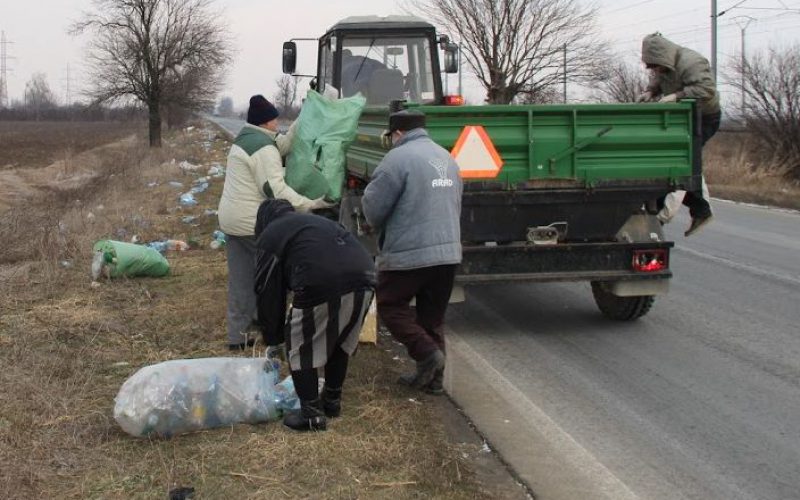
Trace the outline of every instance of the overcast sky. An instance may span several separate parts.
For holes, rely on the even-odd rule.
[[[237,54],[230,68],[224,93],[232,97],[236,108],[244,107],[250,95],[258,92],[270,97],[276,92],[275,80],[281,75],[281,43],[293,37],[318,37],[341,18],[353,15],[376,15],[405,14],[402,0],[340,0],[327,2],[318,0],[215,0],[234,38]],[[21,99],[27,82],[36,71],[44,73],[51,88],[61,102],[65,101],[68,87],[74,100],[86,84],[83,60],[86,38],[70,36],[67,32],[69,25],[80,17],[81,12],[92,8],[91,0],[37,0],[32,4],[19,0],[0,0],[0,27],[8,41],[8,89],[10,100]],[[600,15],[597,23],[618,53],[633,60],[638,59],[641,37],[658,30],[677,43],[696,49],[710,58],[710,26],[711,0],[597,0]],[[747,51],[761,49],[769,45],[797,43],[800,38],[800,0],[718,0],[719,12],[734,7],[719,18],[719,65],[722,70],[728,58],[740,55],[741,25],[747,15],[753,19],[746,31]],[[465,79],[465,94],[471,103],[480,103],[484,93],[468,75]],[[301,56],[311,54],[315,49],[311,43],[300,43]],[[736,97],[722,84],[723,99],[728,100]],[[451,75],[450,88],[455,88],[456,79]],[[312,71],[310,63],[307,68],[299,67],[297,71]]]

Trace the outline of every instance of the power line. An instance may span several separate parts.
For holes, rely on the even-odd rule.
[[[646,4],[651,3],[656,0],[645,0],[634,4],[632,4],[615,9],[606,12],[606,14],[609,14],[626,10],[639,6]]]

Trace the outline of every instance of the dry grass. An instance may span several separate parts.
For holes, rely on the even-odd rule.
[[[199,498],[429,498],[471,498],[489,496],[480,491],[463,453],[477,451],[449,443],[434,406],[395,386],[391,356],[381,347],[364,346],[353,360],[345,394],[344,416],[332,423],[330,431],[316,435],[295,435],[276,423],[211,430],[165,440],[139,440],[122,433],[112,418],[113,398],[123,381],[142,365],[169,359],[224,355],[225,254],[207,248],[217,219],[201,217],[198,228],[181,223],[180,217],[216,207],[223,181],[214,179],[209,191],[198,196],[201,205],[188,210],[177,208],[178,190],[165,184],[169,180],[191,181],[171,163],[172,158],[206,164],[223,160],[227,145],[212,132],[197,129],[170,137],[163,151],[151,152],[142,144],[142,133],[134,140],[79,156],[79,163],[94,173],[85,183],[61,189],[38,188],[24,204],[0,213],[0,238],[5,242],[0,261],[0,498],[165,498],[170,488],[193,485]],[[168,237],[196,241],[197,249],[168,256],[173,272],[168,278],[116,280],[91,289],[88,273],[93,242],[104,237],[128,238],[136,233],[144,240]],[[149,189],[152,180],[161,184]]]
[[[712,196],[738,201],[772,205],[787,208],[800,209],[800,185],[795,181],[790,180],[789,169],[770,158],[764,158],[752,152],[756,149],[748,133],[720,132],[708,143],[704,151],[704,171]]]

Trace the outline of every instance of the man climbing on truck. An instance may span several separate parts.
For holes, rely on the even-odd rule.
[[[678,45],[665,38],[658,32],[645,37],[642,46],[642,59],[648,69],[652,71],[650,82],[646,90],[639,98],[639,102],[676,102],[684,98],[696,98],[702,115],[702,134],[701,147],[719,130],[721,115],[719,96],[708,60],[695,51]],[[668,194],[660,203],[661,207],[658,217],[662,223],[669,222],[676,214],[680,205],[680,193],[684,193],[683,204],[689,207],[692,220],[691,224],[685,234],[688,238],[712,220],[713,215],[711,210],[706,182],[702,179],[702,197],[690,191],[680,191]]]

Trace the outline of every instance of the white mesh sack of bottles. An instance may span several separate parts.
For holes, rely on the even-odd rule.
[[[287,158],[285,181],[294,190],[310,199],[316,199],[324,196],[329,201],[338,202],[341,198],[341,192],[345,174],[345,158],[346,148],[355,138],[359,118],[366,102],[365,98],[359,94],[348,98],[333,99],[310,90],[302,106],[295,132],[291,152]]]
[[[260,423],[279,419],[285,411],[299,408],[299,402],[290,376],[279,383],[279,361],[263,358],[199,358],[167,361],[141,368],[122,385],[115,399],[114,418],[124,431],[136,437],[154,436],[167,438],[179,434],[240,423]]]
[[[95,243],[93,249],[97,262],[93,262],[93,275],[99,274],[98,265],[106,267],[110,270],[110,277],[123,277],[145,276],[160,277],[169,273],[170,267],[166,258],[154,249],[141,245],[111,240],[102,240]],[[99,276],[93,276],[96,280]]]

